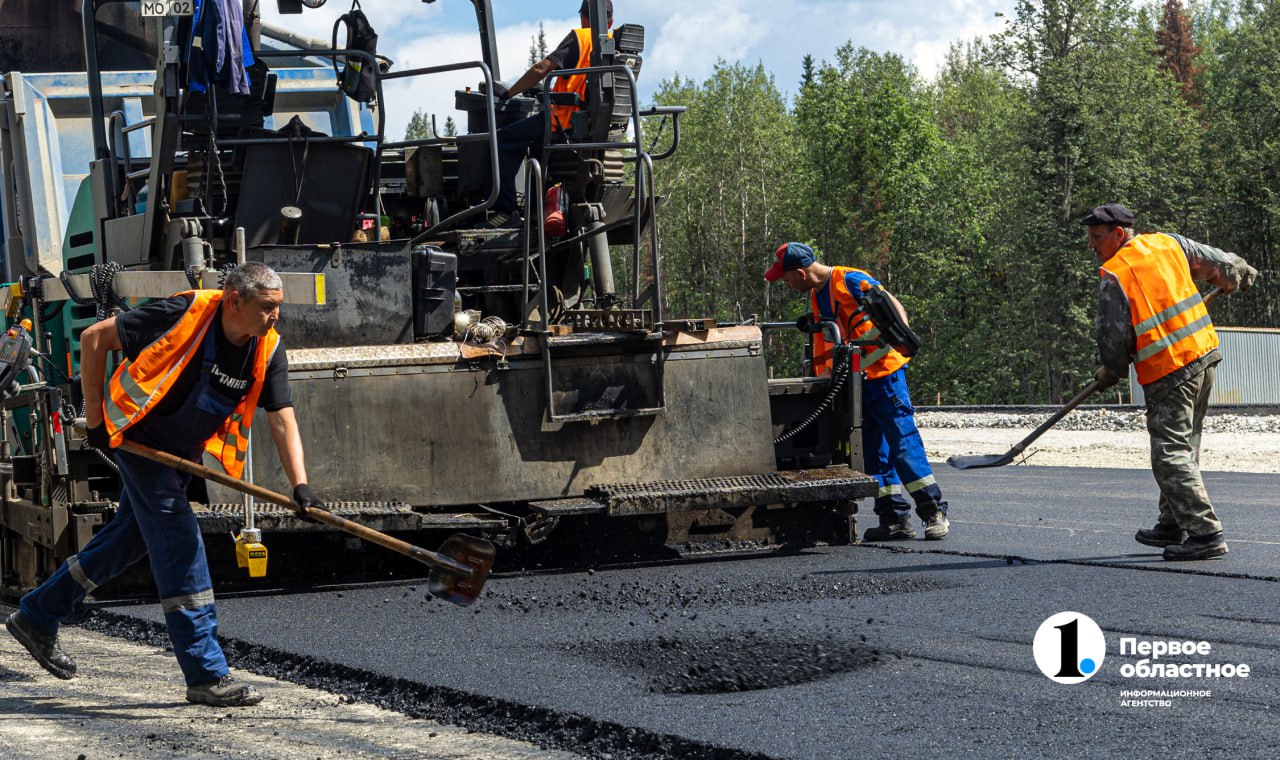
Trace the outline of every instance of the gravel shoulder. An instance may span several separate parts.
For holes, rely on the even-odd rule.
[[[1074,411],[1030,446],[1014,464],[1135,469],[1150,468],[1149,443],[1143,412],[1103,410]],[[1003,453],[1032,432],[1052,412],[1012,414],[923,411],[916,416],[929,459],[939,463],[954,455]],[[1201,466],[1204,471],[1280,473],[1280,416],[1212,415],[1207,418],[1201,448]]]
[[[60,634],[63,647],[77,659],[79,675],[65,682],[47,674],[7,632],[0,628],[0,744],[2,757],[14,760],[163,757],[310,760],[317,758],[442,758],[482,760],[573,759],[573,754],[546,750],[529,743],[411,717],[331,693],[243,671],[232,671],[238,679],[255,684],[266,700],[258,707],[221,709],[186,703],[183,680],[170,651],[67,625]],[[0,606],[6,618],[12,608]]]

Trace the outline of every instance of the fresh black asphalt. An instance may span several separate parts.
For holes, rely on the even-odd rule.
[[[267,663],[276,652],[287,670],[313,671],[316,663],[418,687],[435,698],[416,714],[438,712],[450,700],[470,703],[462,719],[484,720],[483,711],[526,707],[539,718],[511,731],[537,739],[550,714],[597,727],[542,737],[549,744],[603,757],[748,755],[793,758],[932,757],[1167,757],[1188,756],[1272,757],[1280,720],[1280,524],[1276,501],[1280,475],[1209,473],[1206,483],[1226,526],[1231,553],[1222,560],[1173,564],[1131,539],[1134,529],[1154,524],[1156,490],[1149,471],[1021,467],[960,472],[941,466],[936,473],[952,508],[952,534],[947,540],[813,549],[794,556],[494,578],[476,606],[463,609],[430,599],[421,581],[299,593],[225,595],[219,599],[220,633]],[[1032,656],[1032,637],[1043,620],[1067,609],[1091,616],[1107,635],[1106,657],[1097,675],[1080,685],[1059,685],[1041,673]],[[1160,661],[1250,665],[1249,678],[1140,678],[1122,676],[1121,667],[1140,658],[1119,653],[1119,638],[1210,642],[1211,655]],[[1211,693],[1173,698],[1168,706],[1127,706],[1130,689]],[[592,741],[600,733],[678,738],[688,744],[636,743],[634,751]],[[106,610],[158,622],[157,605],[106,604]]]

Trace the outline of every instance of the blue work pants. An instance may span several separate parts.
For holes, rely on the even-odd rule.
[[[86,594],[115,577],[148,554],[175,654],[188,686],[219,679],[228,673],[227,663],[217,640],[217,618],[208,566],[201,534],[187,498],[187,485],[191,477],[166,466],[118,450],[113,452],[121,473],[123,487],[116,515],[75,555],[69,558],[49,579],[21,599],[20,609],[37,630],[53,635],[61,622],[67,619]]]
[[[880,488],[873,507],[881,523],[886,525],[907,520],[910,515],[911,505],[904,495],[904,490],[915,502],[917,515],[926,520],[938,512],[946,513],[947,505],[934,478],[916,425],[903,367],[886,377],[865,380],[863,387],[863,429],[864,464],[867,474],[876,478]]]

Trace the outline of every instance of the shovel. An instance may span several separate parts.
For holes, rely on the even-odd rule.
[[[1015,444],[1010,450],[1002,454],[950,456],[947,460],[948,464],[959,469],[971,469],[1009,465],[1024,449],[1096,391],[1102,387],[1102,382],[1094,380],[1024,439]]]
[[[426,564],[432,568],[428,577],[428,589],[434,595],[460,606],[466,606],[474,602],[481,592],[495,560],[495,548],[490,542],[462,534],[455,534],[444,541],[437,552],[427,550],[315,507],[300,507],[288,497],[252,483],[239,480],[194,462],[126,440],[120,444],[119,449],[223,485],[267,502],[275,504]]]
[[[947,460],[948,464],[958,469],[973,469],[1008,465],[1028,446],[1096,391],[1102,387],[1102,383],[1095,379],[1048,419],[1010,449],[1003,454],[950,456]],[[1223,293],[1220,288],[1215,288],[1203,297],[1203,301],[1206,305]]]

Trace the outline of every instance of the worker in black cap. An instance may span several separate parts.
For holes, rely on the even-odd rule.
[[[485,225],[494,228],[518,227],[522,223],[517,206],[515,185],[516,176],[528,153],[539,150],[546,135],[544,115],[535,114],[502,127],[498,132],[499,194],[492,211],[496,212]],[[496,95],[503,100],[519,95],[535,87],[554,71],[590,68],[593,45],[589,14],[589,0],[583,0],[579,9],[580,27],[571,31],[554,51],[533,65],[509,89],[495,84]],[[576,93],[585,105],[588,80],[583,74],[555,78],[552,91]],[[553,131],[567,131],[572,113],[581,109],[574,105],[552,105],[551,127]],[[606,0],[607,26],[613,27],[613,0]]]
[[[1134,234],[1134,216],[1125,206],[1113,203],[1096,207],[1081,222],[1088,227],[1088,243],[1101,264],[1101,283],[1096,328],[1101,364],[1095,376],[1108,387],[1127,374],[1131,362],[1144,391],[1154,475],[1160,489],[1159,518],[1154,528],[1138,530],[1134,538],[1146,546],[1163,547],[1165,560],[1199,560],[1225,555],[1228,550],[1222,527],[1205,490],[1198,464],[1202,426],[1213,384],[1216,364],[1221,361],[1218,337],[1194,281],[1207,281],[1227,293],[1250,288],[1258,273],[1239,256],[1171,233]]]

